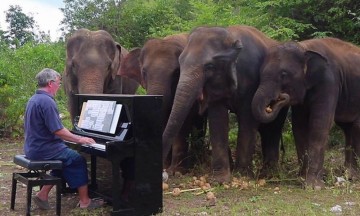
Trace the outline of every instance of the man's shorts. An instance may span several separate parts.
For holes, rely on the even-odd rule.
[[[63,169],[61,170],[52,170],[50,174],[57,177],[65,179],[70,188],[77,188],[88,184],[88,177],[87,164],[85,158],[82,156],[77,152],[76,151],[69,148],[66,148],[53,158],[51,159],[60,160],[63,162]]]

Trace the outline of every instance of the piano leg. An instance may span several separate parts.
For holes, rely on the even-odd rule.
[[[117,157],[119,158],[114,158],[111,160],[112,164],[112,186],[113,184],[112,191],[112,202],[113,210],[111,214],[112,216],[116,216],[120,215],[123,216],[127,215],[131,216],[135,214],[135,209],[127,205],[121,196],[124,183],[121,179],[120,173],[121,169],[120,164],[123,159],[124,158]]]
[[[90,157],[91,162],[90,166],[91,170],[91,176],[89,188],[92,190],[96,190],[97,188],[97,183],[96,181],[97,173],[96,169],[97,165],[97,156],[95,155],[91,155],[91,159]]]

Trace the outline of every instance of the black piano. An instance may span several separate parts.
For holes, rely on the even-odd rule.
[[[91,146],[68,144],[69,146],[78,150],[83,154],[90,157],[90,181],[89,188],[93,193],[102,197],[108,203],[112,205],[112,210],[111,215],[152,215],[162,211],[162,135],[161,112],[162,96],[138,95],[90,94],[77,94],[77,107],[79,107],[72,132],[79,135],[93,138],[99,145]],[[117,121],[111,120],[112,124],[109,126],[109,120],[102,120],[101,127],[111,127],[111,132],[94,127],[83,117],[84,107],[99,101],[111,102],[106,107],[113,107],[120,108],[113,117]],[[105,172],[103,176],[99,174]],[[126,176],[130,176],[128,180]]]

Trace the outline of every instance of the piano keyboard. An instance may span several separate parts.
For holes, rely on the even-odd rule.
[[[93,143],[95,144],[82,144],[83,147],[87,147],[92,148],[103,151],[105,151],[106,147],[105,144],[97,143]],[[76,143],[75,142],[67,141],[66,141],[68,143],[76,145],[81,145]]]
[[[105,151],[106,146],[104,145],[106,144],[93,143],[95,144],[84,144],[82,145],[90,148],[93,148],[98,150]]]

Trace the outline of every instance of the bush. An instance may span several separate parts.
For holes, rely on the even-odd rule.
[[[61,73],[63,71],[65,59],[65,51],[63,43],[45,43],[36,45],[32,43],[29,43],[15,50],[9,48],[3,50],[0,54],[0,98],[2,102],[0,106],[0,136],[18,136],[23,133],[22,126],[22,117],[28,100],[34,93],[36,89],[35,75],[44,68],[51,68]],[[61,88],[56,98],[58,102],[60,112],[66,109],[66,101],[65,94]]]

